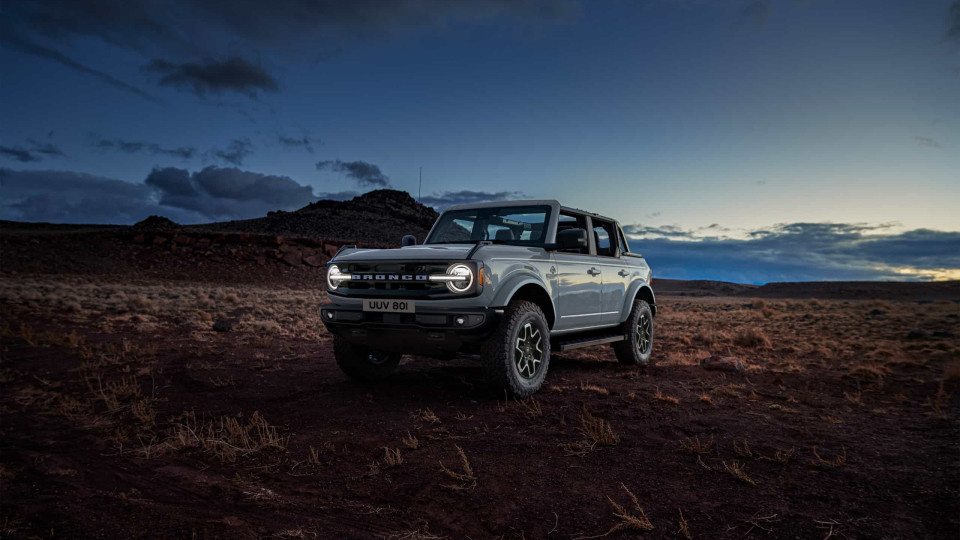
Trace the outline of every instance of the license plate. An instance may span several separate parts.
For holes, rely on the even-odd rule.
[[[368,312],[412,313],[415,313],[415,302],[410,300],[392,300],[370,299],[364,299],[362,307],[363,311]]]

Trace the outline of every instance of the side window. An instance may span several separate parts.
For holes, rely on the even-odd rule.
[[[582,229],[586,230],[586,220],[584,216],[580,215],[572,214],[562,211],[558,217],[558,224],[557,231],[558,235],[562,231],[570,229]],[[577,249],[561,250],[561,252],[570,253],[589,254],[589,247],[585,247],[581,249]]]
[[[598,220],[593,221],[594,227],[593,232],[595,241],[597,246],[597,255],[600,256],[612,257],[616,256],[616,248],[617,244],[615,244],[617,236],[615,228],[612,223]]]

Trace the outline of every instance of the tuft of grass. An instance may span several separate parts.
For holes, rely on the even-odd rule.
[[[689,529],[689,526],[687,521],[682,514],[682,510],[678,508],[679,516],[678,523],[678,527],[677,534],[688,540],[692,540],[693,536]]]
[[[756,457],[750,448],[748,441],[744,440],[740,441],[734,439],[733,445],[736,455],[741,458],[747,459],[751,459]]]
[[[770,348],[772,343],[763,331],[756,327],[751,326],[739,330],[734,336],[733,341],[735,345],[747,348]]]
[[[441,460],[440,464],[441,471],[450,478],[455,481],[455,484],[447,484],[442,486],[456,490],[472,490],[476,488],[477,484],[477,479],[473,470],[465,453],[461,447],[455,445],[459,457],[461,472],[454,471],[446,467]]]
[[[752,485],[756,485],[756,481],[748,475],[743,464],[737,461],[732,461],[729,465],[726,461],[722,462],[725,471],[734,478],[742,482]]]
[[[686,451],[693,454],[701,455],[709,453],[714,443],[714,438],[711,434],[708,438],[701,440],[698,435],[692,438],[687,438],[679,441],[681,447]]]
[[[383,463],[390,467],[396,467],[403,464],[403,459],[400,452],[399,448],[393,449],[384,446],[384,456]]]
[[[403,445],[410,449],[417,449],[419,446],[419,441],[416,436],[413,435],[408,431],[406,436],[401,439]]]
[[[825,459],[819,455],[816,447],[813,447],[813,452],[816,459],[811,461],[812,464],[818,466],[828,468],[836,468],[845,464],[847,459],[847,454],[844,446],[842,449],[842,453],[832,459]]]
[[[679,404],[679,399],[675,397],[666,395],[663,394],[657,385],[656,391],[653,397],[655,400],[677,405],[675,404]]]
[[[543,412],[541,404],[535,397],[530,397],[519,402],[524,408],[529,415],[535,417],[539,417],[543,415]]]
[[[777,449],[773,456],[768,457],[764,456],[762,459],[773,461],[777,463],[783,464],[787,464],[795,453],[795,448],[791,447],[789,450]]]
[[[427,408],[428,409],[419,409],[411,413],[411,418],[417,421],[436,424],[442,422],[439,418],[431,409]]]
[[[588,538],[597,538],[611,535],[618,532],[627,531],[636,531],[641,532],[654,530],[654,526],[642,507],[640,505],[637,496],[628,489],[622,482],[621,487],[627,494],[633,506],[629,507],[617,503],[608,495],[607,499],[613,508],[613,515],[617,522],[606,532],[598,536]]]
[[[320,451],[311,445],[309,448],[309,455],[308,462],[314,465],[318,466],[321,464],[320,457]]]
[[[620,442],[620,437],[615,433],[610,425],[603,419],[592,415],[584,404],[581,416],[581,424],[580,431],[588,441],[592,441],[594,444],[602,446],[614,446]]]

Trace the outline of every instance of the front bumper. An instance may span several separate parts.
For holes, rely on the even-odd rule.
[[[439,355],[447,356],[458,352],[475,352],[479,345],[496,329],[503,311],[489,308],[461,308],[430,312],[418,312],[414,314],[367,312],[358,307],[326,304],[320,307],[320,318],[329,331],[353,343],[377,350],[408,354]]]

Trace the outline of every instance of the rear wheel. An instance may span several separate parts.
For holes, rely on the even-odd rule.
[[[378,351],[354,344],[335,334],[334,339],[334,355],[337,363],[341,370],[351,377],[362,380],[378,380],[386,378],[395,372],[401,359],[401,354]]]
[[[481,347],[481,360],[485,374],[491,385],[499,391],[505,391],[512,396],[521,398],[529,396],[538,391],[546,375],[549,365],[550,350],[549,329],[543,312],[535,303],[527,301],[516,301],[510,303],[505,311],[503,319],[495,332]]]
[[[618,361],[623,364],[634,365],[649,365],[656,362],[651,362],[654,330],[652,310],[647,302],[643,300],[635,300],[632,310],[624,324],[623,329],[626,339],[612,344]]]

